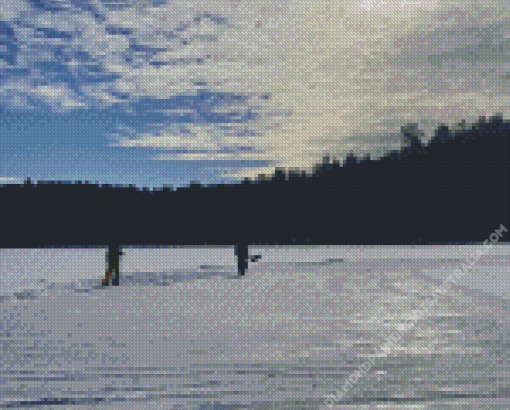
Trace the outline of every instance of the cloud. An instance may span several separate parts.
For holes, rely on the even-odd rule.
[[[398,12],[404,10],[408,10],[414,8],[435,9],[438,5],[438,0],[366,0],[354,3],[351,11],[361,12],[386,13]]]
[[[194,0],[190,1],[133,1],[122,4],[107,0],[15,0],[2,9],[0,33],[0,95],[4,109],[47,109],[58,112],[92,108],[108,110],[118,121],[117,130],[111,134],[111,146],[163,151],[148,157],[157,161],[187,160],[214,161],[230,176],[253,176],[270,172],[275,166],[305,169],[320,161],[325,153],[340,157],[349,151],[377,154],[397,146],[401,124],[417,122],[429,135],[438,122],[452,123],[500,113],[508,116],[508,37],[504,22],[508,20],[508,8],[502,1],[387,1],[368,8],[366,2],[329,0],[320,2],[265,0],[255,2]],[[261,160],[269,166],[231,169],[225,166],[225,161]]]
[[[24,182],[24,178],[8,177],[0,177],[0,184],[20,184]]]

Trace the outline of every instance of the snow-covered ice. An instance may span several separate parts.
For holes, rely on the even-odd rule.
[[[347,395],[348,401],[337,408],[482,408],[509,408],[509,298],[457,283],[403,338],[390,352],[381,351],[381,345],[442,282],[438,273],[445,275],[460,265],[469,253],[466,249],[419,247],[391,253],[385,248],[334,248],[261,249],[249,254],[262,254],[262,259],[250,265],[245,277],[237,277],[234,256],[199,262],[192,270],[184,263],[174,269],[154,265],[154,253],[145,252],[146,263],[134,262],[134,254],[143,259],[143,252],[127,251],[119,287],[102,288],[100,274],[95,278],[41,282],[41,289],[5,296],[0,303],[0,342],[3,348],[0,363],[0,406],[86,409],[96,407],[127,409],[197,409],[203,406],[289,409],[326,408],[324,402],[367,357],[376,356],[375,364]],[[482,257],[472,269],[487,278],[506,275],[507,285],[510,260],[508,245]]]

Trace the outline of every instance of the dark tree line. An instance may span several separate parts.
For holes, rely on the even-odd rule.
[[[454,132],[446,126],[439,126],[429,144],[422,143],[423,134],[414,123],[402,127],[403,148],[376,160],[349,155],[342,163],[325,158],[310,175],[296,169],[288,173],[278,168],[273,176],[231,184],[224,184],[204,187],[197,183],[184,188],[152,190],[127,187],[100,186],[83,182],[66,184],[56,182],[35,184],[27,180],[24,184],[0,186],[0,247],[78,246],[116,243],[125,245],[212,244],[410,244],[483,242],[499,225],[510,226],[510,192],[509,188],[510,162],[510,123],[497,116],[486,121],[483,117],[469,129],[464,126]]]

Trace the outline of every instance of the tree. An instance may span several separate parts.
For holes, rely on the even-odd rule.
[[[414,143],[422,144],[422,139],[425,135],[425,133],[419,129],[417,123],[408,123],[401,127],[402,141],[403,146],[410,146]]]

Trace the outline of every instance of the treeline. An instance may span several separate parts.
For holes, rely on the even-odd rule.
[[[412,123],[401,128],[405,143],[402,149],[375,160],[350,155],[342,162],[325,157],[322,163],[315,166],[313,173],[276,169],[274,175],[236,183],[203,187],[197,183],[184,188],[140,189],[134,186],[120,187],[82,183],[33,183],[27,180],[23,185],[5,185],[0,188],[0,247],[76,246],[110,244],[115,243],[127,245],[219,244],[413,244],[483,242],[499,225],[510,226],[510,160],[510,124],[498,115],[486,121],[483,116],[467,130],[464,123],[460,129],[453,130],[440,125],[428,145],[422,141],[423,133]]]

